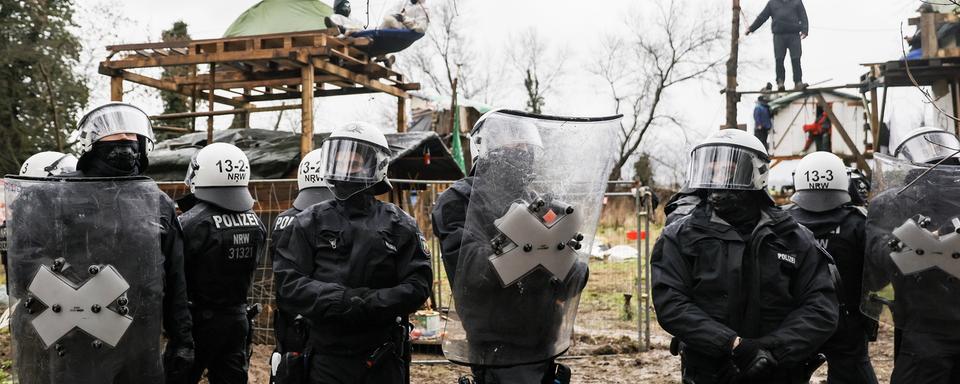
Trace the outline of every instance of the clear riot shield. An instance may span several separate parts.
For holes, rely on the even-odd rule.
[[[124,382],[163,383],[163,373],[160,356],[163,282],[163,259],[160,248],[161,225],[158,207],[162,193],[149,178],[97,179],[92,178],[46,179],[7,177],[5,181],[9,254],[9,281],[12,308],[11,327],[15,380],[20,383],[40,384],[73,383],[83,384]]]
[[[936,167],[920,165],[877,154],[873,179],[877,194],[870,203],[866,229],[866,246],[863,277],[864,295],[861,308],[864,314],[880,321],[891,322],[898,328],[947,336],[960,336],[960,263],[960,166],[941,165]]]
[[[445,328],[443,350],[447,359],[457,363],[475,366],[504,367],[545,361],[564,353],[569,346],[580,296],[588,278],[587,253],[595,234],[608,177],[615,161],[619,117],[579,119],[527,115],[521,112],[501,111],[486,116],[472,138],[472,152],[482,151],[483,156],[476,164],[455,277],[450,281],[454,300]]]

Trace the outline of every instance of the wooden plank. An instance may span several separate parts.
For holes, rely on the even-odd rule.
[[[302,68],[302,86],[301,109],[302,113],[301,126],[301,159],[314,149],[313,146],[313,102],[314,100],[313,91],[315,83],[314,79],[315,73],[313,65],[309,64]]]
[[[248,62],[258,60],[290,60],[290,51],[282,49],[265,49],[263,50],[255,50],[235,52],[225,52],[194,54],[180,56],[126,57],[116,60],[108,60],[101,62],[101,66],[112,69],[125,69],[168,66],[234,62]],[[299,48],[307,52],[311,56],[323,56],[327,54],[327,48],[321,47],[317,48]]]
[[[831,107],[825,100],[821,93],[816,93],[815,97],[816,97],[818,105],[821,107],[831,121],[833,127],[841,136],[853,155],[860,169],[864,171],[867,177],[871,177],[872,171],[868,164],[866,163],[865,158],[858,149],[853,141],[847,133],[842,124],[833,112]]]

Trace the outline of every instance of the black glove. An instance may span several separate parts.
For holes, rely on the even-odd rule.
[[[346,290],[345,290],[341,300],[342,312],[342,316],[349,321],[353,321],[364,320],[366,313],[366,297],[370,294],[371,290],[367,288],[351,288]]]
[[[756,340],[740,338],[740,343],[733,351],[733,359],[734,363],[741,373],[746,377],[753,377],[777,365],[777,363],[770,352],[760,347]]]
[[[171,384],[188,383],[190,373],[193,367],[195,360],[194,347],[187,345],[168,345],[164,353],[163,359],[166,378],[166,383]]]

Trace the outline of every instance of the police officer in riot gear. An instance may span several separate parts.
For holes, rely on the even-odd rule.
[[[865,176],[861,170],[854,168],[847,168],[850,176],[850,185],[848,189],[851,199],[851,204],[856,206],[865,207],[868,205],[869,195],[871,191],[871,181]]]
[[[48,210],[52,234],[34,224],[26,223],[25,228],[13,228],[11,248],[12,285],[16,295],[23,295],[24,310],[17,313],[24,318],[14,320],[13,337],[17,346],[15,368],[22,382],[124,383],[129,382],[160,383],[182,383],[193,360],[193,340],[183,267],[182,234],[173,203],[149,178],[139,176],[148,166],[147,154],[155,139],[147,113],[130,104],[109,103],[89,111],[79,122],[79,158],[76,171],[60,175],[66,182],[22,181],[17,211],[29,212],[40,208]],[[50,303],[63,300],[66,306],[73,302],[101,301],[89,308],[89,313],[103,317],[101,332],[81,326],[90,336],[84,336],[76,329],[63,334],[55,345],[43,345],[59,336],[49,326],[49,313],[62,313],[63,306]],[[50,272],[41,276],[61,275],[59,281],[98,281],[105,290],[87,291],[91,297],[70,299],[34,290],[26,284],[42,275],[37,270]],[[42,253],[33,248],[24,255],[14,253],[20,247],[49,248],[55,253],[58,246],[70,247],[63,257],[37,269]],[[161,321],[168,340],[161,363],[159,350]],[[31,214],[24,213],[14,220],[30,220]],[[118,298],[109,293],[122,292],[122,287],[128,287]],[[45,343],[38,345],[35,338],[38,333]],[[115,242],[111,234],[120,236],[123,241]],[[41,237],[45,243],[31,243]],[[43,284],[51,290],[57,284]],[[141,204],[131,210],[128,204]],[[35,334],[29,331],[31,326],[38,330]],[[89,266],[80,263],[98,263]]]
[[[769,160],[763,145],[753,136],[740,130],[726,129],[714,134],[692,150],[686,188],[705,190],[706,198],[690,213],[667,226],[656,243],[652,257],[653,299],[660,325],[680,342],[683,382],[702,383],[786,383],[805,382],[809,374],[804,364],[835,331],[839,311],[834,286],[828,268],[828,256],[817,244],[811,233],[784,212],[776,208],[765,190]]]
[[[211,384],[247,383],[251,328],[247,315],[247,306],[253,275],[265,245],[266,231],[253,209],[254,201],[247,187],[251,172],[248,158],[238,147],[225,143],[212,143],[201,149],[191,162],[190,171],[185,182],[200,202],[179,217],[184,233],[184,251],[187,288],[194,328],[193,332],[196,343],[196,361],[191,372],[190,383],[199,382],[205,369]]]
[[[895,363],[891,383],[960,383],[960,332],[956,326],[960,320],[960,275],[953,267],[960,250],[956,245],[956,230],[960,207],[956,197],[959,192],[956,181],[960,178],[957,155],[960,150],[960,142],[955,135],[939,128],[923,127],[910,132],[894,151],[895,158],[877,154],[874,178],[880,193],[871,201],[866,225],[867,245],[863,280],[865,295],[863,312],[884,322],[887,318],[880,313],[887,308],[891,309],[895,335]]]
[[[820,246],[826,249],[836,262],[843,289],[839,294],[841,305],[840,317],[837,331],[821,349],[827,358],[829,383],[877,383],[876,375],[870,361],[867,342],[876,335],[877,323],[860,312],[865,241],[866,209],[853,205],[849,190],[850,182],[847,168],[840,158],[830,152],[815,152],[805,156],[799,163],[793,175],[796,192],[791,199],[794,203],[783,208],[797,221],[812,231]]]
[[[309,327],[306,320],[302,315],[295,313],[288,313],[283,310],[282,306],[275,311],[274,327],[277,346],[272,359],[278,361],[276,370],[272,372],[273,379],[276,384],[301,384],[305,378],[304,361]],[[335,198],[323,178],[322,150],[318,149],[307,154],[300,163],[297,173],[298,193],[291,208],[283,212],[276,218],[271,236],[272,242],[271,254],[275,264],[278,259],[276,255],[276,245],[283,233],[293,221],[296,215],[314,205]]]
[[[333,131],[321,148],[322,178],[329,182],[335,199],[310,206],[294,218],[278,240],[274,264],[279,306],[284,312],[301,315],[309,321],[308,383],[348,382],[353,383],[402,383],[409,378],[409,353],[407,316],[419,308],[429,296],[432,282],[430,256],[414,219],[394,205],[376,200],[375,195],[389,192],[392,188],[386,177],[391,152],[384,135],[368,123],[352,123]]]
[[[597,175],[608,174],[612,164],[604,156],[615,144],[615,127],[619,118],[570,118],[534,115],[516,111],[499,110],[486,113],[471,130],[471,151],[475,160],[470,176],[457,182],[440,196],[432,213],[434,231],[441,243],[443,262],[450,281],[455,312],[447,322],[443,346],[445,356],[453,362],[470,366],[476,383],[490,384],[569,383],[571,370],[553,361],[568,348],[578,300],[589,276],[585,256],[578,251],[586,234],[593,234],[605,184]]]

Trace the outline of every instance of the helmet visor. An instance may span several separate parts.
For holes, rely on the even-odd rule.
[[[917,163],[924,163],[941,160],[945,158],[954,156],[960,149],[960,142],[955,135],[945,132],[930,132],[907,139],[899,148],[896,156]]]
[[[539,132],[537,126],[531,123],[524,123],[518,122],[517,118],[508,116],[495,115],[488,118],[484,123],[480,132],[482,144],[488,152],[492,152],[498,149],[507,148],[519,148],[533,150],[543,150],[543,143]]]
[[[379,147],[363,142],[344,139],[329,139],[323,143],[321,158],[324,179],[328,180],[348,182],[370,185],[380,181],[385,177],[389,158],[385,150]]]
[[[718,189],[751,190],[762,189],[760,179],[766,166],[766,161],[760,158],[755,152],[741,148],[726,146],[702,146],[693,151],[687,175],[687,188],[698,189]]]
[[[136,134],[144,137],[152,144],[155,138],[148,116],[139,109],[124,105],[107,105],[91,112],[82,121],[80,127],[81,135],[89,135],[89,143],[99,142],[102,138],[112,135],[122,133]]]

